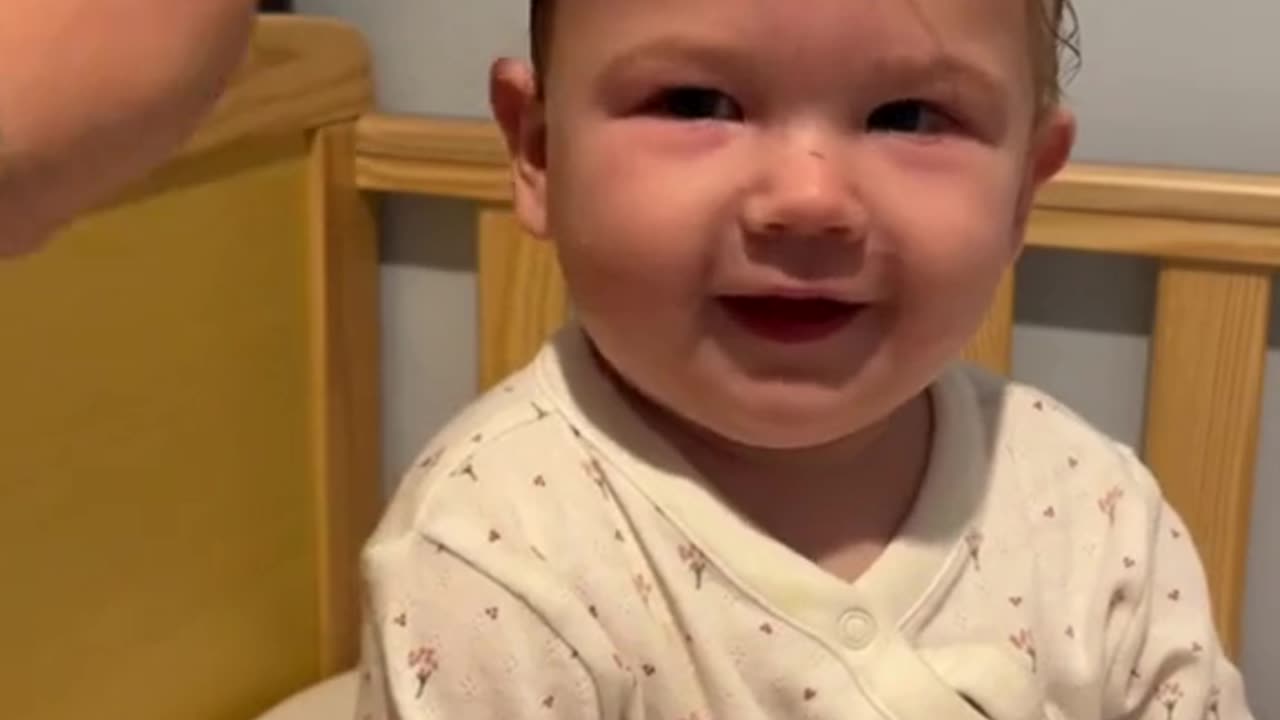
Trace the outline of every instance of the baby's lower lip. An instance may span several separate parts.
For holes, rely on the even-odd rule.
[[[741,327],[754,335],[770,341],[787,344],[797,344],[817,342],[837,333],[849,325],[865,306],[820,298],[798,299],[769,296],[731,296],[718,299],[728,315]]]

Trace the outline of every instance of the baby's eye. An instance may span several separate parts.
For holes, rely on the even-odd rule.
[[[665,90],[649,103],[648,111],[680,120],[712,120],[735,121],[741,120],[743,116],[742,110],[734,99],[723,93],[714,89],[697,87],[678,87]]]
[[[916,100],[903,100],[885,104],[873,111],[867,121],[867,129],[873,132],[920,134],[938,134],[954,129],[955,122],[943,112],[928,102]]]

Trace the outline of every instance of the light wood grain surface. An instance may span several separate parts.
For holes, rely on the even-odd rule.
[[[318,597],[320,602],[321,669],[328,675],[354,666],[358,658],[359,582],[359,552],[376,523],[381,504],[380,382],[380,324],[378,278],[377,198],[359,191],[354,184],[354,124],[348,123],[321,129],[311,136],[308,210],[310,214],[310,299],[313,417],[313,449],[320,511],[316,518],[320,544]]]
[[[357,125],[357,183],[366,190],[438,196],[492,203],[509,203],[511,190],[506,152],[500,134],[494,125],[480,122],[391,116],[374,114],[361,118]]]
[[[1226,173],[1168,168],[1152,168],[1075,163],[1067,167],[1040,195],[1037,203],[1041,208],[1114,213],[1150,218],[1179,219],[1276,226],[1280,224],[1280,176],[1242,173]]]
[[[983,323],[970,342],[964,353],[966,359],[995,373],[1007,375],[1012,371],[1012,361],[1015,289],[1016,281],[1014,272],[1010,271],[1006,274],[998,287]]]
[[[479,251],[480,389],[486,389],[531,360],[541,345],[565,320],[568,309],[566,293],[552,244],[529,237],[522,230],[512,211],[508,208],[484,207],[480,209],[478,237]]]
[[[1266,272],[1211,266],[1168,263],[1159,273],[1148,401],[1145,455],[1174,506],[1182,513],[1206,563],[1210,584],[1217,602],[1217,620],[1224,641],[1232,651],[1238,650],[1258,437],[1272,280]]]

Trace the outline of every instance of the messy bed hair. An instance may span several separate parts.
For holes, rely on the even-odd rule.
[[[1034,6],[1031,34],[1034,80],[1039,91],[1041,108],[1052,107],[1060,102],[1065,81],[1078,67],[1080,58],[1079,45],[1079,28],[1073,0],[1029,0]],[[539,91],[544,86],[550,50],[555,0],[531,0],[530,26],[532,57],[538,79]]]

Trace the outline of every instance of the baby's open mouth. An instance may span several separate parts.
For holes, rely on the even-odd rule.
[[[729,316],[742,327],[753,334],[768,340],[785,343],[799,343],[816,342],[837,333],[852,322],[865,305],[818,297],[806,298],[793,298],[769,295],[751,296],[720,296],[719,302]]]

